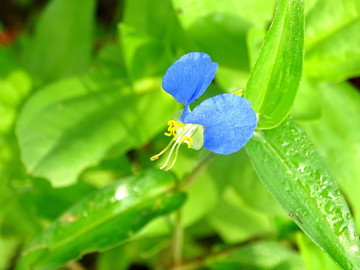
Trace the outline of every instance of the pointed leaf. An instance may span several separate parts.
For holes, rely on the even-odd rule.
[[[143,85],[142,92],[136,95],[124,80],[117,78],[100,78],[90,76],[63,80],[53,84],[39,91],[28,100],[19,116],[16,130],[19,140],[23,160],[30,174],[47,177],[54,186],[65,186],[75,182],[79,174],[86,168],[96,164],[114,150],[118,156],[131,148],[140,146],[161,130],[166,122],[176,111],[173,100],[160,90],[160,81],[155,86],[151,84],[148,89]]]
[[[360,243],[352,217],[346,202],[335,181],[329,174],[319,155],[306,135],[292,120],[288,119],[281,125],[275,129],[255,133],[254,138],[247,143],[246,149],[261,180],[289,215],[306,234],[341,266],[345,269],[360,268]]]
[[[107,250],[129,239],[145,225],[154,218],[171,212],[179,208],[185,200],[185,194],[172,191],[175,184],[175,177],[170,173],[157,170],[151,170],[119,181],[89,196],[75,205],[66,212],[26,248],[23,252],[22,262],[17,269],[56,269],[71,260],[78,259],[84,254],[90,252]]]
[[[304,44],[304,5],[302,0],[279,0],[278,3],[275,17],[267,35],[256,63],[246,86],[245,96],[251,103],[256,113],[259,113],[259,117],[258,128],[265,129],[273,128],[281,123],[286,117],[291,109],[294,102],[301,78],[302,71]]]

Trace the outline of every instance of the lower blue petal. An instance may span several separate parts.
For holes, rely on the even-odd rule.
[[[227,155],[235,152],[241,149],[253,135],[257,122],[257,117],[249,101],[245,98],[232,94],[221,94],[206,100],[200,104],[190,113],[184,118],[184,123],[199,124],[204,127],[204,147],[215,153]]]

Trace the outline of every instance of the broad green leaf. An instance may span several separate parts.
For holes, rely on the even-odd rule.
[[[95,0],[51,0],[48,4],[37,22],[35,29],[35,33],[26,49],[24,61],[30,72],[36,76],[40,81],[49,81],[66,76],[70,76],[85,72],[89,67],[93,43],[93,27],[95,11]]]
[[[68,208],[88,195],[96,190],[94,187],[83,182],[79,182],[73,185],[62,188],[52,188],[49,182],[43,179],[32,179],[31,183],[28,184],[31,188],[26,189],[17,196],[17,199],[24,208],[31,212],[34,217],[39,218],[45,218],[51,220],[57,218]]]
[[[28,74],[20,70],[16,70],[8,73],[8,75],[4,78],[0,78],[0,133],[7,133],[12,129],[15,122],[15,119],[18,113],[18,109],[27,95],[30,91],[32,86],[32,82]]]
[[[326,252],[341,266],[346,269],[360,268],[360,245],[355,226],[347,204],[335,181],[330,175],[315,148],[306,135],[292,120],[288,119],[280,126],[272,130],[256,132],[246,146],[246,148],[254,167],[260,178],[268,189],[302,230],[319,246]]]
[[[360,10],[360,2],[357,0],[348,0],[344,1],[332,0],[315,0],[306,16],[306,51],[327,39],[332,39],[332,36],[338,31],[340,31],[350,25],[358,18]]]
[[[358,228],[360,228],[360,170],[359,166],[360,162],[360,138],[359,134],[360,126],[360,96],[357,89],[346,83],[339,84],[325,84],[319,85],[317,89],[321,95],[318,99],[311,102],[319,102],[321,105],[321,117],[313,121],[301,121],[300,123],[312,139],[319,150],[320,155],[322,156],[328,167],[330,172],[335,178],[344,192],[351,208]]]
[[[149,90],[145,85],[141,88],[142,93],[134,93],[130,87],[120,78],[116,79],[103,77],[83,77],[63,80],[48,86],[31,97],[25,105],[19,117],[17,125],[17,133],[22,154],[22,158],[30,174],[48,178],[54,186],[64,186],[75,182],[79,174],[86,168],[95,165],[109,153],[120,155],[132,148],[141,146],[162,129],[168,120],[174,113],[176,109],[172,100],[167,94],[162,92],[159,85],[154,89],[153,84]]]
[[[301,78],[304,47],[304,5],[302,0],[279,0],[278,3],[275,17],[266,37],[259,56],[246,86],[245,92],[245,96],[251,103],[256,113],[259,113],[258,129],[270,129],[280,124],[287,116],[294,102]]]
[[[84,253],[107,250],[129,239],[147,223],[157,217],[172,212],[181,206],[186,197],[184,193],[177,193],[173,191],[176,180],[172,174],[158,170],[151,170],[119,181],[93,194],[80,202],[67,211],[35,240],[24,249],[21,262],[17,269],[55,269],[69,261],[80,258]]]
[[[332,0],[317,0],[306,16],[306,30],[305,35],[306,50],[304,67],[308,76],[321,80],[339,81],[353,76],[360,75],[360,49],[359,45],[360,39],[359,31],[360,27],[360,2],[357,0],[348,0],[344,1]]]
[[[229,247],[227,253],[225,248],[224,253],[220,250],[215,258],[210,258],[205,262],[209,268],[213,270],[221,270],[252,269],[287,269],[300,270],[304,269],[304,264],[299,254],[290,248],[273,241],[267,241],[263,240],[239,247]]]
[[[305,63],[304,67],[307,75],[320,80],[339,81],[360,75],[360,36],[359,32],[360,26],[360,15],[358,18],[350,22],[343,27],[337,30],[329,36],[316,43],[317,44],[306,51]]]
[[[341,268],[331,260],[329,256],[326,254],[317,246],[305,235],[301,233],[298,233],[296,239],[297,237],[297,242],[307,270],[316,270],[320,269],[333,270],[340,270]]]

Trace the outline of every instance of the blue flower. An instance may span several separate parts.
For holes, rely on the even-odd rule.
[[[188,147],[199,149],[202,145],[209,150],[215,153],[225,155],[233,153],[241,149],[253,135],[257,122],[257,117],[248,100],[235,94],[221,94],[210,98],[195,107],[193,111],[190,110],[190,104],[200,97],[205,91],[211,83],[215,76],[218,65],[210,59],[209,54],[194,52],[182,56],[168,68],[163,78],[162,86],[165,91],[171,95],[180,103],[184,104],[185,107],[180,116],[168,121],[169,126],[168,131],[165,135],[170,136],[174,136],[168,146],[160,153],[150,158],[154,161],[171,147],[171,149],[165,164],[160,168],[167,170],[174,165],[179,147],[183,143],[188,144]],[[167,165],[174,150],[175,152],[175,157],[171,165]]]

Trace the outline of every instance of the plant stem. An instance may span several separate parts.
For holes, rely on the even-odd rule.
[[[259,235],[240,243],[234,244],[216,252],[211,253],[203,257],[202,257],[189,261],[183,263],[178,265],[173,265],[175,266],[171,269],[174,270],[190,270],[197,269],[204,266],[207,263],[227,256],[239,249],[251,243],[266,239],[272,239],[272,235],[270,234],[265,234],[263,235]]]
[[[184,233],[184,229],[182,224],[182,220],[181,209],[176,214],[176,218],[174,228],[173,247],[173,251],[172,255],[173,259],[173,267],[176,268],[181,266],[182,262],[183,241]],[[177,188],[178,190],[183,191],[187,189],[197,178],[200,173],[207,167],[216,155],[211,152],[205,156],[197,165],[191,173],[181,182]]]
[[[175,226],[174,231],[173,250],[173,263],[174,267],[177,267],[181,265],[182,261],[183,240],[184,233],[182,223],[181,209],[176,214]]]
[[[207,168],[207,167],[215,157],[216,155],[215,153],[211,152],[209,152],[197,165],[191,173],[180,183],[178,188],[183,191],[187,189],[197,178],[202,171],[203,173],[203,170]]]

